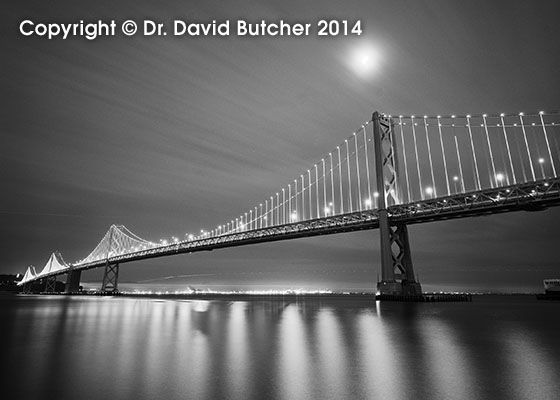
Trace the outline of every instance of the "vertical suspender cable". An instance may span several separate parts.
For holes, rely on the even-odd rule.
[[[334,187],[334,179],[333,160],[332,153],[329,153],[330,161],[330,166],[331,186],[331,194],[332,210],[332,214],[334,215],[336,211],[335,210],[335,201],[334,194],[335,196]]]
[[[291,222],[292,205],[291,196],[291,183],[287,186],[289,186],[288,201],[289,204],[288,211],[287,221],[288,223]]]
[[[299,219],[298,210],[298,196],[297,183],[297,179],[294,180],[295,196],[295,205],[293,209],[294,213],[297,217],[297,219]]]
[[[407,195],[409,204],[412,200],[408,171],[408,169],[406,151],[404,135],[403,126],[402,115],[399,115],[399,123],[401,136],[401,140],[403,149],[403,158],[404,162],[405,174],[407,190]]]
[[[302,195],[301,199],[302,211],[302,219],[305,220],[306,220],[305,209],[305,193],[304,178],[303,174],[299,177],[301,177]]]
[[[519,117],[521,124],[521,126],[527,150],[533,181],[537,180],[536,179],[533,163],[529,145],[524,124],[523,117],[523,113],[519,113]]]
[[[323,195],[324,205],[323,209],[326,210],[327,208],[326,189],[326,181],[325,164],[324,157],[321,161],[322,163],[323,181]],[[325,211],[325,216],[327,216],[327,214]]]
[[[433,197],[437,197],[437,192],[435,182],[433,165],[431,151],[428,132],[427,116],[423,116],[425,117],[423,118],[426,136],[427,146],[429,158],[430,167],[432,183]]]
[[[491,164],[492,168],[493,178],[491,182],[493,188],[495,183],[495,187],[498,187],[497,176],[495,166],[494,158],[491,146],[491,141],[490,143],[488,128],[486,119],[487,115],[483,113],[483,123],[490,155]]]
[[[470,141],[473,159],[475,170],[477,180],[478,188],[480,191],[481,189],[481,183],[480,179],[478,166],[474,146],[472,132],[470,122],[470,115],[466,115],[467,122],[467,126],[469,134]]]
[[[280,225],[279,212],[280,207],[279,206],[279,194],[277,191],[276,196],[276,225]]]
[[[285,190],[286,189],[282,188],[282,219],[281,217],[282,224],[285,224],[285,206],[286,202],[285,195]]]
[[[341,147],[337,146],[338,160],[339,177],[340,193],[340,213],[343,214],[344,212],[344,202],[342,180],[342,165],[340,148]]]
[[[310,170],[307,170],[308,174],[308,180],[309,186],[308,184],[309,191],[308,189],[309,195],[309,219],[313,219],[312,208],[312,201],[311,182],[311,175]]]
[[[504,114],[500,114],[502,129],[503,127],[503,133],[506,145],[506,147],[510,164],[510,167],[512,171],[513,181],[514,184],[518,183],[517,182],[515,173],[511,154],[509,143],[506,130],[506,126],[504,120]]]
[[[355,132],[354,133],[355,145],[356,161],[357,181],[358,191],[358,195],[357,199],[358,203],[358,210],[362,212],[361,186],[359,168],[359,164],[358,143],[358,138]]]
[[[365,157],[366,169],[366,176],[367,180],[368,194],[369,207],[371,210],[373,202],[371,190],[370,177],[369,165],[368,150],[368,142],[366,134],[366,130],[364,125],[362,125],[362,128],[364,140]]]
[[[345,143],[346,147],[347,165],[348,182],[349,194],[349,204],[350,212],[353,212],[352,191],[351,184],[350,161],[349,148],[348,141],[346,138]]]
[[[445,174],[446,181],[446,185],[448,196],[451,195],[447,164],[446,160],[445,151],[442,134],[441,123],[441,118],[438,114],[437,119],[438,129],[441,148]]]
[[[316,163],[314,166],[315,171],[315,175],[316,181],[315,179],[316,193],[316,202],[317,218],[320,218],[320,214],[319,197],[319,192],[318,173],[318,168]]]
[[[422,188],[421,176],[419,162],[417,141],[415,129],[414,116],[411,116],[411,124],[413,135],[413,139],[415,151],[416,161],[419,188],[420,192],[421,199],[424,200],[424,194]]]
[[[553,172],[553,176],[556,177],[556,171],[554,161],[552,155],[551,150],[545,125],[543,118],[543,114],[542,110],[539,114],[544,135],[551,164]]]
[[[454,136],[458,162],[459,169],[461,182],[462,190],[464,192],[465,192],[465,188],[463,172],[461,161],[458,144],[457,138],[458,137]]]

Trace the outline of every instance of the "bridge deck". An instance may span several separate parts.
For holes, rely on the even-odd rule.
[[[542,180],[534,182],[458,194],[406,204],[389,206],[388,210],[391,223],[414,224],[524,210],[529,211],[536,211],[560,204],[560,178]],[[133,253],[123,254],[85,264],[75,264],[72,269],[83,270],[102,267],[108,264],[122,263],[186,253],[190,253],[253,244],[348,232],[378,228],[378,209],[345,214],[246,231],[175,243],[170,245],[155,247]],[[42,278],[66,273],[71,269],[67,269],[38,277]]]

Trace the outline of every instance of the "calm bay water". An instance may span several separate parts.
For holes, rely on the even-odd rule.
[[[380,303],[364,297],[330,298],[276,298],[192,300],[110,297],[12,296],[0,296],[1,381],[2,399],[382,399],[560,399],[560,303],[538,301],[529,296],[476,296],[472,303],[440,303],[428,304]]]

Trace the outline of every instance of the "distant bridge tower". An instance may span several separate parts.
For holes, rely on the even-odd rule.
[[[406,224],[401,223],[391,226],[388,215],[387,206],[399,204],[402,195],[399,190],[398,183],[397,147],[394,143],[394,132],[392,120],[374,112],[372,119],[373,123],[373,132],[377,189],[379,196],[378,208],[379,212],[379,223],[381,255],[381,280],[377,285],[378,291],[382,294],[421,294],[421,286],[416,280],[414,273]]]

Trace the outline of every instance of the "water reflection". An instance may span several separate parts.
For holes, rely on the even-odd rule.
[[[560,349],[556,336],[560,325],[557,305],[544,305],[528,298],[483,299],[467,304],[422,304],[378,303],[366,298],[271,298],[246,301],[228,300],[165,300],[157,299],[27,296],[23,297],[0,297],[1,338],[4,345],[0,360],[3,366],[2,387],[10,387],[11,398],[75,399],[154,399],[415,399],[554,398],[560,392]]]

